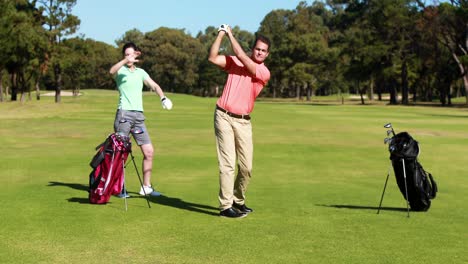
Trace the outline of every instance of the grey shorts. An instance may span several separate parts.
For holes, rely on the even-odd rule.
[[[144,122],[145,118],[143,112],[137,111],[130,111],[126,110],[118,109],[116,113],[114,124],[114,131],[127,136],[131,133],[138,145],[151,144],[151,141],[146,127]]]

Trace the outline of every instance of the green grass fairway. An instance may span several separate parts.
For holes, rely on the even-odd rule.
[[[144,103],[148,126],[156,151],[152,183],[166,196],[151,199],[151,210],[143,197],[138,196],[139,182],[132,164],[127,167],[126,180],[131,195],[126,212],[124,200],[114,197],[105,205],[88,204],[87,184],[90,171],[89,162],[95,152],[94,148],[112,132],[118,93],[114,91],[85,90],[80,98],[62,97],[62,103],[56,104],[53,97],[43,97],[38,101],[0,103],[0,187],[1,212],[0,217],[0,263],[226,263],[407,263],[468,263],[468,165],[468,108],[369,105],[297,104],[293,102],[258,102],[253,113],[254,140],[255,144],[253,177],[247,195],[247,204],[256,211],[242,219],[224,219],[217,215],[218,174],[213,125],[215,98],[201,98],[184,95],[168,94],[175,106],[172,111],[162,110],[158,95],[145,94]],[[387,147],[383,142],[387,132],[383,125],[390,121],[397,132],[407,131],[420,143],[421,153],[419,159],[425,169],[433,174],[439,186],[439,191],[428,213],[412,212],[407,219],[405,202],[391,173],[381,213],[376,214],[390,162]],[[142,157],[139,149],[133,146],[139,171]]]

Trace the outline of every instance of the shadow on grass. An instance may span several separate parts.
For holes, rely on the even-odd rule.
[[[154,203],[179,209],[200,213],[211,215],[218,216],[218,208],[212,206],[194,203],[185,201],[179,198],[170,197],[168,196],[163,195],[159,196],[155,196],[149,197],[149,200]],[[54,187],[58,186],[63,187],[68,187],[76,190],[85,191],[87,194],[89,186],[87,185],[75,183],[51,182],[47,185],[50,187]],[[84,198],[80,197],[74,197],[67,199],[70,202],[78,203],[83,204],[89,204],[89,200],[88,197]],[[135,192],[127,192],[132,195],[127,199],[146,199],[146,197],[142,196]]]
[[[162,205],[176,208],[193,212],[201,213],[209,215],[218,216],[218,208],[212,206],[195,203],[185,201],[179,198],[171,197],[164,195],[159,196],[153,196],[149,197],[149,200],[154,203]],[[130,194],[134,194],[137,196],[132,196],[129,198],[137,198],[143,199],[147,198],[142,196],[137,193],[133,193],[129,192]]]
[[[317,204],[317,206],[330,207],[342,209],[348,209],[367,210],[374,210],[376,211],[380,208],[377,206],[368,206],[348,205],[329,205]],[[381,207],[380,210],[383,211],[401,211],[406,212],[407,210],[406,208],[388,207]]]
[[[89,187],[88,186],[88,185],[81,184],[75,183],[71,183],[53,182],[49,182],[48,186],[51,187],[60,186],[64,187],[63,186],[78,190],[85,191],[87,192]]]

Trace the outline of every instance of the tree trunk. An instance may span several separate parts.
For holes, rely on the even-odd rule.
[[[394,105],[398,104],[398,97],[397,99],[398,93],[397,95],[396,81],[394,80],[390,80],[389,83],[390,100],[390,104]]]
[[[36,80],[35,85],[36,96],[36,100],[38,100],[39,102],[40,98],[40,88],[39,84],[40,80],[40,78],[39,76]]]
[[[382,101],[382,94],[384,89],[382,87],[384,82],[383,81],[381,77],[377,77],[375,84],[376,88],[376,90],[378,97],[378,101]]]
[[[79,82],[76,82],[76,86],[74,86],[73,91],[73,97],[76,98],[79,94],[80,90],[80,86]]]
[[[413,83],[411,93],[412,91],[412,100],[414,104],[417,100],[417,93],[418,87],[422,86],[421,85],[424,81],[423,82],[424,78],[423,80],[424,77],[423,77],[416,79],[415,83]]]
[[[56,103],[60,103],[61,101],[61,82],[62,78],[61,73],[61,68],[59,64],[55,64],[54,67],[55,83],[56,87],[55,101]]]
[[[296,99],[299,100],[301,99],[301,86],[296,84]]]
[[[439,77],[436,82],[437,83],[437,87],[439,90],[439,99],[443,107],[444,106],[446,105],[446,89],[445,89],[443,80]]]
[[[307,90],[306,96],[307,94],[307,101],[311,101],[312,93],[313,95],[312,85],[308,84],[307,83],[307,87],[306,90],[307,88],[306,92]]]
[[[35,85],[36,95],[36,100],[40,100],[40,93],[39,84],[37,81]]]
[[[364,96],[363,98],[364,93],[360,91],[360,97],[362,106],[363,105],[365,105],[365,101]]]
[[[367,90],[368,100],[373,101],[374,97],[374,91],[373,93],[374,87],[374,79],[372,75],[371,78],[369,82],[369,89]]]
[[[465,90],[466,103],[464,104],[468,105],[468,77],[467,72],[463,64],[459,59],[455,52],[452,52],[452,56],[456,62],[458,66],[460,71],[463,75],[463,82]]]
[[[448,88],[447,95],[448,102],[448,106],[452,106],[451,96],[452,90],[452,88],[453,84],[451,83]]]
[[[16,72],[13,72],[11,75],[11,101],[16,101],[17,99],[18,85],[17,80],[17,76]]]
[[[359,92],[360,97],[361,101],[361,104],[364,105],[365,105],[365,102],[364,95],[366,92],[366,87],[365,87],[361,89],[360,86],[360,81],[357,81],[356,84],[357,89]]]
[[[3,70],[0,70],[0,102],[4,102],[3,87]]]
[[[20,102],[23,103],[25,102],[26,98],[26,81],[24,76],[24,72],[20,72],[18,76],[18,83],[19,91],[21,95],[20,96]]]
[[[403,63],[401,71],[402,86],[401,87],[402,100],[402,104],[407,105],[408,105],[409,102],[408,97],[409,90],[408,87],[408,77],[406,61],[403,61]]]
[[[468,105],[468,77],[466,73],[466,71],[463,77],[463,81],[465,89],[466,105]]]

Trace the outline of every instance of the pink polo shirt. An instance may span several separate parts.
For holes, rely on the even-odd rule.
[[[265,63],[257,64],[256,75],[254,76],[246,69],[241,61],[235,56],[226,56],[226,67],[223,69],[229,74],[224,88],[223,93],[217,102],[217,105],[230,112],[237,114],[250,114],[254,107],[254,103],[256,98],[270,79],[270,72],[264,64]]]

